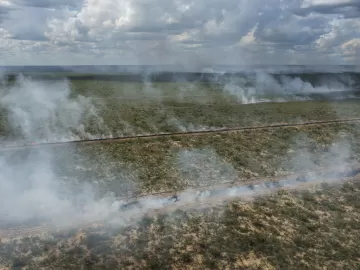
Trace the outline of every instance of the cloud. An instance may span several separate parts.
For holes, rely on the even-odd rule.
[[[79,0],[60,0],[62,1],[54,0],[16,0],[12,2],[15,4],[33,7],[44,8],[54,8],[68,6],[73,7],[77,7],[83,3],[83,1]]]
[[[285,18],[280,18],[270,22],[265,26],[255,32],[255,36],[265,42],[269,42],[275,44],[279,44],[291,46],[302,45],[308,45],[315,41],[318,37],[326,32],[324,26],[324,21],[322,18],[300,19],[292,17],[287,17]]]
[[[2,24],[3,28],[7,29],[11,35],[13,39],[23,40],[38,41],[45,41],[46,39],[43,33],[46,26],[43,23],[47,18],[49,16],[48,12],[45,12],[41,9],[34,8],[30,7],[23,8],[19,8],[15,10],[9,14],[7,19]],[[21,18],[26,18],[26,21]],[[15,20],[18,23],[14,23]]]
[[[41,62],[79,64],[171,64],[178,63],[198,67],[210,64],[229,64],[260,63],[277,64],[314,62],[314,56],[317,62],[338,63],[349,59],[341,48],[341,44],[358,37],[358,23],[355,17],[360,0],[340,0],[334,1],[310,0],[269,0],[265,2],[261,0],[146,0],[92,0],[76,1],[70,0],[48,1],[13,0],[8,2],[5,10],[0,9],[0,27],[6,30],[7,36],[0,37],[6,50],[10,51],[12,56],[3,58],[7,63],[26,62],[38,62],[41,56]],[[41,55],[34,56],[34,50],[38,53],[42,48]]]
[[[6,1],[0,1],[0,24],[7,18],[9,13],[13,10],[13,8],[10,2]]]
[[[360,0],[332,0],[328,1],[322,0],[310,0],[305,2],[302,8],[298,9],[295,13],[300,16],[307,16],[312,13],[327,14],[332,14],[341,15],[347,18],[356,18],[360,16]]]
[[[357,63],[359,63],[360,57],[360,38],[357,38],[346,42],[341,45],[341,49],[344,56],[350,60],[348,61],[353,61]]]

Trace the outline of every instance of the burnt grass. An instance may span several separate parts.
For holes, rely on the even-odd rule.
[[[1,242],[0,251],[2,266],[14,269],[296,269],[357,269],[360,265],[358,251],[360,240],[360,204],[358,197],[360,186],[359,180],[355,180],[336,187],[322,185],[307,191],[291,192],[281,190],[277,194],[248,201],[235,200],[223,206],[209,208],[196,212],[176,211],[170,214],[153,217],[146,217],[136,225],[117,229],[104,227],[87,229],[81,229],[39,237],[35,236]]]

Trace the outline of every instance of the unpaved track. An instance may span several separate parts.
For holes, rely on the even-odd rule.
[[[254,126],[239,127],[223,128],[215,128],[206,130],[182,132],[162,133],[140,135],[120,136],[122,137],[109,138],[91,139],[71,141],[59,142],[35,143],[31,144],[19,145],[4,145],[0,147],[0,151],[8,151],[34,148],[62,146],[70,144],[83,144],[106,143],[111,143],[125,141],[129,141],[141,139],[156,139],[170,137],[195,136],[214,134],[221,133],[239,132],[249,130],[261,130],[266,129],[285,128],[298,127],[309,126],[326,125],[340,123],[351,123],[360,122],[360,118],[346,118],[342,119],[337,119],[316,121],[312,121],[297,123],[280,123],[268,125]]]
[[[251,199],[257,196],[262,196],[281,189],[294,190],[307,189],[322,183],[334,183],[338,184],[344,182],[356,179],[360,179],[360,165],[353,165],[351,169],[347,169],[343,170],[334,168],[309,171],[277,177],[261,178],[256,178],[234,182],[211,186],[207,186],[185,191],[194,194],[203,191],[223,191],[230,188],[236,188],[247,187],[250,185],[260,185],[266,183],[274,183],[286,179],[292,180],[291,184],[287,186],[272,186],[272,188],[268,188],[231,196],[222,194],[218,196],[195,198],[188,200],[181,200],[177,202],[157,208],[149,208],[119,211],[118,217],[114,216],[110,217],[109,220],[93,220],[84,222],[79,221],[71,225],[62,225],[51,223],[47,223],[31,226],[21,225],[0,229],[0,239],[8,239],[29,236],[39,235],[68,229],[87,228],[111,224],[112,220],[119,219],[114,224],[120,224],[122,219],[126,219],[125,224],[130,224],[139,220],[145,216],[155,216],[159,214],[163,214],[170,213],[176,210],[194,211],[203,208],[218,206],[225,202],[237,199]],[[153,196],[159,198],[168,198],[175,193],[165,193],[149,194],[149,195],[136,198],[137,199]],[[307,177],[310,173],[317,175],[316,179],[308,182],[303,182],[297,179],[300,177]],[[130,201],[135,198],[129,198]],[[181,192],[177,195],[181,195]]]
[[[62,146],[68,144],[97,143],[107,143],[141,139],[180,136],[204,135],[213,133],[234,132],[238,132],[248,130],[255,130],[277,128],[312,126],[339,123],[359,122],[360,118],[347,118],[345,119],[337,119],[322,121],[313,121],[294,124],[282,123],[270,125],[246,127],[230,128],[188,132],[156,134],[133,136],[105,139],[74,141],[55,143],[45,143],[32,145],[18,146],[7,146],[0,149],[0,151],[53,146]],[[51,223],[47,223],[36,226],[17,225],[17,226],[5,228],[0,228],[0,239],[7,239],[40,234],[70,228],[82,228],[91,227],[102,224],[107,222],[94,220],[90,222],[79,222],[69,227]],[[254,191],[252,195],[248,195],[233,197],[229,196],[221,197],[213,197],[194,202],[183,202],[177,203],[157,209],[152,209],[144,211],[138,211],[129,217],[132,219],[137,220],[146,215],[156,215],[160,213],[167,213],[179,209],[189,210],[194,209],[198,209],[202,207],[215,206],[227,201],[239,198],[252,198],[258,195],[264,195],[263,192],[258,194]],[[301,177],[311,172],[316,174],[330,170],[327,168],[323,168],[318,170],[308,171],[276,177],[261,178],[241,179],[237,181],[214,186],[204,186],[187,191],[192,192],[207,190],[212,190],[221,188],[238,187],[268,183],[279,181],[288,177],[294,178]],[[324,179],[320,177],[318,180],[309,182],[297,182],[294,186],[284,188],[286,189],[297,189],[308,188],[323,182],[338,182],[351,180],[359,177],[356,175],[349,177],[341,177],[337,176],[332,179]],[[163,193],[150,194],[146,196],[164,197],[165,198],[180,192],[165,192]],[[282,186],[275,189],[275,190],[284,189]],[[337,168],[331,168],[331,171],[338,170]],[[351,167],[359,168],[358,164]],[[122,212],[119,212],[119,218],[121,218]],[[127,198],[130,200],[141,198]],[[274,189],[269,190],[271,193]]]

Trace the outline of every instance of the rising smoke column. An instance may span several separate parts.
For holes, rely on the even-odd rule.
[[[10,128],[7,132],[18,139],[22,139],[33,142],[50,142],[76,140],[98,136],[106,132],[106,128],[103,122],[90,98],[79,95],[73,98],[70,97],[71,93],[70,85],[67,80],[47,81],[39,81],[20,75],[13,85],[3,86],[0,89],[0,106],[7,111],[7,118]],[[92,132],[86,127],[86,123],[91,121],[92,125]]]

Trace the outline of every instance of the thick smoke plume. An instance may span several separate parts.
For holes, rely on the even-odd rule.
[[[59,164],[56,158],[59,153],[56,149],[37,149],[33,150],[16,151],[10,153],[2,152],[0,158],[0,195],[1,199],[0,214],[1,223],[24,222],[38,220],[59,223],[66,223],[70,224],[78,220],[97,218],[107,214],[111,209],[111,204],[108,200],[111,196],[101,200],[97,198],[97,192],[92,183],[83,184],[75,191],[66,180],[59,178],[55,172],[57,168],[61,168],[65,164]],[[1,141],[6,144],[10,141],[41,142],[48,142],[65,141],[92,138],[94,134],[89,133],[85,127],[85,123],[91,121],[97,134],[103,134],[107,132],[105,126],[90,98],[79,95],[72,98],[69,82],[65,80],[51,81],[42,81],[23,76],[19,76],[14,82],[3,81],[0,90],[0,104],[3,112],[1,116],[3,123],[8,123],[2,131],[5,138]],[[68,151],[69,157],[71,153],[64,147],[63,151]],[[111,201],[115,201],[114,197]]]
[[[7,119],[9,126],[6,132],[17,139],[21,139],[32,142],[47,142],[77,140],[87,138],[91,138],[94,134],[89,133],[86,129],[84,123],[91,121],[94,126],[93,130],[102,132],[106,132],[105,126],[102,119],[98,116],[96,107],[92,103],[91,99],[80,95],[71,98],[71,92],[68,80],[50,81],[39,81],[20,75],[12,85],[3,85],[0,89],[0,105],[7,115]]]
[[[320,75],[317,79],[314,73],[312,80],[301,78],[301,76],[280,74],[270,74],[263,71],[258,71],[253,75],[225,78],[222,76],[215,76],[212,81],[220,87],[224,93],[231,96],[240,103],[245,104],[268,102],[281,102],[301,100],[310,100],[312,99],[311,95],[322,94],[330,94],[334,92],[343,92],[344,94],[339,96],[342,98],[349,96],[351,96],[350,92],[355,90],[358,86],[352,77],[347,75],[342,75],[334,76],[328,75],[326,76]]]

